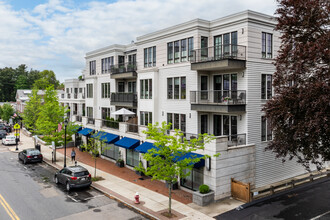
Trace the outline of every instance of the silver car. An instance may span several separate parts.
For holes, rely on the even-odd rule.
[[[66,190],[69,191],[73,188],[89,187],[92,183],[91,176],[87,169],[81,166],[68,166],[70,167],[66,167],[59,171],[55,173],[54,180],[56,184],[62,183],[61,184],[66,184]]]

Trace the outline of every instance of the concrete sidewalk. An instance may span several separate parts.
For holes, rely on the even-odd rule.
[[[169,219],[160,214],[168,210],[168,196],[163,195],[140,185],[130,182],[104,171],[97,169],[97,176],[102,176],[104,180],[93,182],[92,186],[113,198],[155,219]],[[198,206],[192,203],[186,204],[172,199],[172,212],[178,217],[170,219],[214,219],[211,217],[218,215],[235,208],[243,204],[242,202],[232,199],[228,199],[217,202],[205,207]],[[44,157],[44,161],[59,169],[63,168],[64,160],[63,154],[59,153],[64,150],[57,150],[57,159],[56,164],[52,162],[52,149],[48,146],[41,145],[41,151]],[[34,142],[32,138],[21,133],[21,140],[19,144],[19,151],[28,148],[34,147]],[[90,161],[81,161],[78,156],[78,164],[83,166],[88,169],[92,175],[94,172],[94,167],[86,164],[91,164]],[[141,204],[135,204],[133,200],[136,192],[139,192]],[[73,165],[71,158],[66,157],[67,166]],[[17,146],[10,146],[9,149],[14,152],[16,147]],[[71,149],[67,147],[67,155],[70,155]],[[77,156],[80,154],[77,151]]]

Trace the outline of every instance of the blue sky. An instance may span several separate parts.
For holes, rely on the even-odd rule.
[[[26,64],[29,68],[40,70],[48,69],[54,71],[58,79],[62,82],[66,79],[79,77],[86,66],[84,57],[87,52],[113,44],[128,44],[139,36],[197,18],[212,20],[234,13],[249,9],[267,14],[273,15],[276,9],[276,0],[270,0],[121,0],[117,1],[111,0],[97,0],[93,1],[87,0],[0,0],[0,68],[7,67],[15,68],[21,64]]]

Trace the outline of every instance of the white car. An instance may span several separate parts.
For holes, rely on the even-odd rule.
[[[16,137],[14,136],[6,136],[6,137],[2,139],[2,144],[5,145],[15,145],[16,143]]]

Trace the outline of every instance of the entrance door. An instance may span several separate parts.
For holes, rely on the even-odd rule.
[[[222,91],[221,92],[222,88],[222,75],[215,75],[213,79],[214,85],[214,102],[216,103],[220,103],[222,99],[222,93],[221,95]]]

